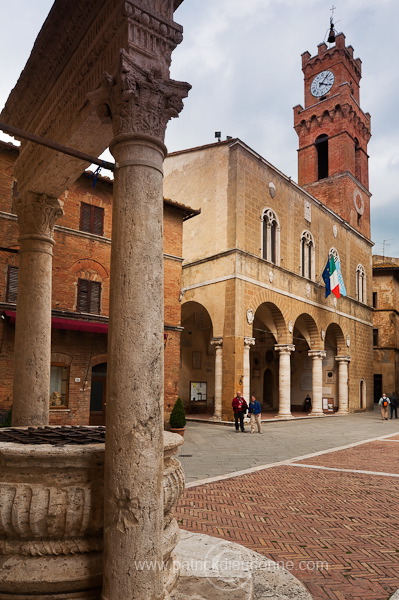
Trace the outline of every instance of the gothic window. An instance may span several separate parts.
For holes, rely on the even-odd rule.
[[[275,213],[269,208],[263,210],[262,217],[262,258],[270,262],[278,265],[280,261],[280,227]]]
[[[104,209],[100,207],[85,203],[81,201],[80,224],[80,230],[102,236],[104,233]]]
[[[59,363],[54,363],[51,365],[50,384],[50,409],[58,409],[67,408],[68,404],[69,384],[69,366]]]
[[[364,268],[360,263],[357,267],[356,272],[356,298],[359,302],[363,302],[363,304],[366,300],[365,279],[365,272]]]
[[[301,239],[301,275],[307,279],[314,280],[315,276],[315,251],[314,242],[312,234],[308,231],[303,231]]]
[[[78,279],[77,302],[77,311],[87,313],[100,314],[101,288],[101,282],[82,279]]]
[[[8,266],[7,277],[6,300],[5,302],[16,303],[17,297],[18,275],[18,267],[12,266]]]
[[[318,175],[318,180],[328,177],[328,164],[329,160],[328,153],[328,135],[322,134],[316,138],[315,142],[317,153]]]

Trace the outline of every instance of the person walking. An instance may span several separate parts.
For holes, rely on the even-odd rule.
[[[399,418],[397,416],[398,400],[396,394],[397,393],[393,393],[390,399],[390,405],[389,403],[390,413],[390,419],[394,418],[393,417],[393,413],[395,413],[395,419]]]
[[[232,404],[234,414],[235,424],[235,429],[238,433],[241,428],[241,432],[245,432],[244,423],[244,416],[248,408],[246,400],[242,397],[241,392],[237,392],[237,396],[233,399]]]
[[[255,396],[251,396],[248,408],[248,412],[250,416],[250,432],[251,434],[255,432],[255,423],[257,427],[258,433],[262,433],[261,424],[261,404],[257,401]]]
[[[381,416],[382,420],[388,420],[388,407],[390,403],[390,401],[388,397],[387,397],[385,393],[383,393],[381,398],[380,399],[378,404],[379,404],[381,411]]]

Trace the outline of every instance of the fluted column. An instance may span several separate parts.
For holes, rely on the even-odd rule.
[[[316,350],[308,351],[308,356],[312,358],[312,409],[310,413],[313,416],[323,416],[322,395],[322,389],[323,385],[322,376],[322,362],[326,355],[325,351]]]
[[[163,518],[162,498],[163,362],[163,162],[166,151],[163,141],[168,120],[179,114],[190,85],[169,80],[166,56],[153,62],[150,71],[147,64],[139,66],[134,61],[141,58],[121,50],[120,65],[116,75],[105,74],[101,88],[89,95],[98,108],[98,114],[105,122],[111,120],[115,136],[109,145],[116,163],[113,193],[109,334],[108,338],[107,405],[107,434],[105,456],[104,571],[103,600],[158,600],[164,597],[162,578],[162,552]]]
[[[249,337],[244,337],[244,345],[243,368],[243,396],[248,404],[250,399],[250,349],[255,343],[255,338]]]
[[[220,421],[222,417],[222,385],[223,377],[222,379],[223,365],[223,338],[213,338],[211,341],[211,345],[215,347],[215,381],[214,404],[214,413],[212,419],[216,421]]]
[[[14,352],[14,378],[12,422],[13,426],[45,426],[49,421],[50,366],[51,362],[51,313],[53,234],[56,220],[63,215],[62,204],[58,199],[46,195],[27,192],[13,201],[18,218],[20,234],[19,239],[19,256],[17,307]]]
[[[334,359],[338,362],[338,414],[346,414],[349,412],[348,407],[349,401],[348,378],[348,366],[351,359],[349,356],[338,356]]]
[[[290,344],[279,344],[274,346],[275,350],[279,352],[279,409],[277,417],[287,419],[292,418],[291,411],[291,353],[295,350],[295,346]]]

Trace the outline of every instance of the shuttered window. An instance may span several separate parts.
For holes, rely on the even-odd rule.
[[[18,273],[18,267],[12,266],[8,266],[7,279],[6,302],[16,303],[17,297]]]
[[[99,282],[82,279],[78,279],[77,311],[96,314],[100,314],[101,288],[101,283]]]
[[[80,226],[80,230],[83,231],[99,235],[104,235],[104,209],[100,207],[81,202]]]

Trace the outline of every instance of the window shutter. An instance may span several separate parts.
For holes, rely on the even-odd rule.
[[[89,312],[92,313],[99,314],[100,312],[101,287],[101,283],[99,282],[91,281],[90,284],[91,289],[90,298],[90,307]]]
[[[81,205],[80,226],[80,230],[82,231],[91,232],[91,205],[82,202]]]
[[[17,300],[18,273],[18,267],[8,266],[7,281],[6,301],[9,302],[15,303]]]
[[[93,216],[93,226],[92,233],[99,235],[103,235],[104,212],[104,209],[100,207],[94,206],[92,206]]]
[[[82,279],[79,279],[78,282],[77,308],[78,312],[88,312],[89,298],[89,287],[90,281]]]

